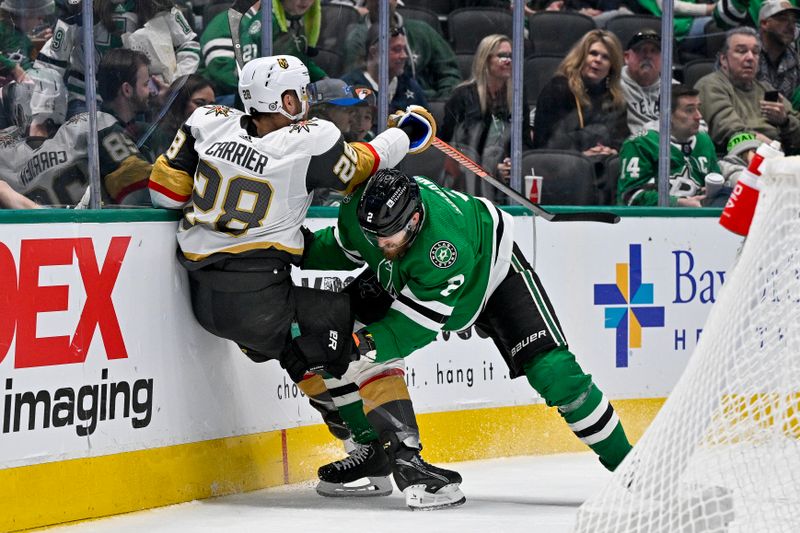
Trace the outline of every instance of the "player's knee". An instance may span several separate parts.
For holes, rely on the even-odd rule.
[[[548,406],[563,406],[573,401],[590,388],[592,383],[591,376],[584,373],[572,354],[567,348],[559,347],[537,357],[525,364],[524,370],[529,383],[544,399]]]

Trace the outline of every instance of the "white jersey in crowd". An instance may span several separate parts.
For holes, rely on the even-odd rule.
[[[86,113],[79,113],[61,125],[51,138],[25,138],[14,127],[4,130],[0,139],[0,176],[16,191],[42,205],[74,205],[79,202],[88,185],[87,156],[88,117]],[[133,143],[125,134],[115,117],[100,111],[97,115],[98,145],[100,160],[100,174],[103,180],[103,191],[106,202],[121,202],[131,191],[144,188],[150,168]]]
[[[170,148],[157,160],[150,178],[151,197],[155,205],[171,208],[184,208],[184,217],[177,238],[184,257],[202,267],[215,253],[236,254],[262,249],[281,250],[300,257],[303,250],[303,237],[300,228],[312,199],[312,190],[320,187],[349,192],[378,169],[396,165],[408,150],[408,137],[402,131],[392,128],[369,143],[346,143],[334,123],[316,119],[298,122],[260,137],[254,136],[250,117],[226,106],[212,105],[197,109],[178,132]]]

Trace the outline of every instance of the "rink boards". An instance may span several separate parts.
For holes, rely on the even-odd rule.
[[[276,363],[253,364],[232,345],[204,332],[192,318],[185,273],[175,260],[174,215],[154,210],[101,212],[0,213],[0,497],[0,532],[119,513],[312,478],[318,466],[340,454],[340,447],[320,424],[318,416]],[[538,222],[514,209],[516,239],[532,261],[551,297],[573,351],[616,406],[630,436],[638,438],[681,373],[742,241],[722,229],[710,212],[671,210],[634,211],[618,225]],[[524,379],[512,380],[491,342],[470,331],[449,334],[407,359],[407,380],[419,417],[427,460],[450,461],[510,455],[584,450],[553,410],[546,407]],[[295,272],[296,284],[336,289],[354,273]],[[332,210],[320,210],[308,223],[314,229],[335,223]]]

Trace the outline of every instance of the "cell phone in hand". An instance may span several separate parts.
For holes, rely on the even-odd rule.
[[[766,91],[765,93],[764,100],[767,101],[774,102],[778,102],[779,100],[779,91],[775,90],[770,90],[772,91]]]

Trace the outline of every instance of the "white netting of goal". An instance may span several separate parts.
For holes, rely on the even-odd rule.
[[[710,313],[696,349],[682,377],[654,421],[603,490],[586,501],[579,510],[575,531],[587,533],[684,533],[717,532],[742,533],[800,533],[800,156],[767,161],[761,192],[750,233],[714,307]]]

